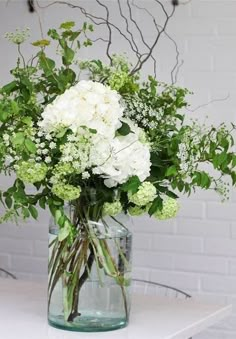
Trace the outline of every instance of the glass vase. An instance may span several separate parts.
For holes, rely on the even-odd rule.
[[[80,234],[68,243],[68,240],[59,241],[58,234],[59,227],[53,222],[50,222],[49,234],[49,268],[48,291],[48,321],[51,326],[72,331],[93,332],[108,331],[126,327],[129,321],[130,305],[131,256],[132,235],[127,226],[127,218],[120,214],[119,217],[108,217],[98,221],[86,220],[86,232]]]

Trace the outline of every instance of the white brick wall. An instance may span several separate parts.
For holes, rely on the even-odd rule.
[[[236,339],[236,193],[234,189],[229,203],[221,204],[217,196],[212,192],[197,192],[195,196],[183,199],[181,213],[176,220],[158,223],[147,217],[134,220],[134,275],[170,284],[188,291],[201,300],[233,303],[234,309],[232,317],[196,337],[200,339]],[[186,86],[194,91],[195,95],[190,98],[193,108],[214,99],[223,98],[230,95],[226,101],[218,101],[189,114],[192,118],[198,116],[202,122],[208,113],[210,122],[218,123],[222,121],[236,121],[236,5],[236,1],[197,0],[178,7],[174,18],[169,27],[169,33],[177,40],[183,58],[185,62],[179,73],[179,84]],[[0,225],[0,266],[7,268],[23,279],[45,280],[47,268],[47,230],[48,218],[47,213],[42,212],[37,223],[33,221],[21,226]],[[19,26],[33,27],[33,41],[38,36],[37,17],[27,13],[25,1],[9,1],[7,8],[6,1],[2,0],[0,4],[0,65],[1,83],[9,79],[8,68],[13,66],[15,61],[15,50],[2,39],[3,33]],[[170,41],[164,39],[157,51],[158,59],[158,73],[160,80],[170,80],[170,70],[175,61],[174,49]],[[41,13],[43,22],[47,27],[59,24],[61,21],[79,17],[78,13],[63,7],[57,10],[50,9]],[[120,39],[117,37],[116,49],[123,49]],[[103,49],[95,49],[95,56],[100,57]],[[0,185],[4,185],[9,180],[1,176]],[[152,38],[153,29],[149,27],[148,39]],[[143,24],[151,24],[143,14]],[[151,10],[149,0],[143,1]]]

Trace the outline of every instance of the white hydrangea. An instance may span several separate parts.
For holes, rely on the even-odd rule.
[[[39,124],[44,132],[51,132],[62,126],[69,127],[73,132],[77,132],[82,125],[92,129],[96,129],[97,133],[108,138],[113,138],[117,129],[121,126],[120,119],[123,114],[123,109],[120,103],[120,95],[109,87],[97,82],[83,80],[74,86],[65,91],[62,95],[58,96],[52,103],[47,106],[42,114],[43,119]]]
[[[105,178],[104,182],[107,187],[114,187],[127,181],[131,176],[138,176],[141,182],[142,182],[149,176],[151,164],[150,159],[150,153],[148,145],[142,144],[138,139],[138,135],[134,133],[131,133],[126,136],[118,136],[111,141],[103,139],[104,140],[97,141],[91,149],[90,160],[95,167],[92,173],[100,175]]]

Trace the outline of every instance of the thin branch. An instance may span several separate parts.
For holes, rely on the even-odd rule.
[[[168,14],[164,8],[163,10],[166,16],[166,20],[164,24],[162,29],[161,29],[154,42],[150,49],[149,53],[148,54],[143,60],[136,64],[136,65],[131,72],[131,76],[132,75],[138,72],[148,60],[152,55],[153,51],[157,44],[163,32],[165,32],[167,26],[169,21],[174,14],[175,12],[175,8],[174,6],[170,14],[168,16]],[[161,2],[156,0],[156,2],[160,4],[163,9],[164,5],[160,3]]]
[[[170,40],[171,40],[175,47],[176,55],[176,62],[172,70],[171,71],[171,79],[172,85],[175,84],[176,84],[179,71],[184,62],[183,60],[179,61],[180,52],[179,51],[178,46],[176,42],[165,30],[164,33],[168,38]],[[134,1],[135,0],[132,0],[132,6],[144,11],[151,17],[158,34],[160,34],[160,29],[163,29],[163,27],[157,23],[157,22],[153,14],[146,8],[138,6]],[[156,59],[152,56],[152,58],[154,62],[154,68],[156,69],[156,63],[157,63]],[[155,70],[154,70],[155,73],[157,71]],[[126,0],[128,1],[130,0]]]
[[[171,74],[172,83],[176,82],[179,69],[181,66],[179,62],[179,54],[178,47],[174,39],[170,37],[166,30],[169,21],[174,14],[176,6],[173,6],[171,13],[168,13],[162,2],[158,0],[153,0],[159,7],[165,16],[165,21],[162,27],[157,23],[155,17],[147,9],[143,9],[151,16],[157,32],[157,36],[152,44],[147,43],[144,37],[144,35],[138,23],[133,16],[130,0],[126,0],[129,14],[125,15],[120,0],[117,0],[119,10],[118,13],[122,21],[125,21],[126,27],[126,31],[122,31],[122,29],[111,20],[110,15],[109,5],[107,5],[101,0],[96,0],[96,3],[105,10],[106,14],[104,16],[100,16],[90,13],[83,6],[76,4],[76,5],[66,1],[55,1],[45,6],[37,5],[41,8],[47,8],[54,5],[66,5],[73,9],[79,9],[82,14],[94,24],[98,26],[101,25],[106,25],[108,32],[108,38],[105,39],[101,38],[93,41],[101,40],[107,43],[106,54],[112,64],[111,50],[113,30],[117,31],[128,43],[132,51],[135,55],[137,59],[134,67],[129,74],[132,75],[141,70],[144,64],[150,59],[152,60],[154,67],[154,73],[156,77],[157,61],[153,54],[155,48],[158,44],[160,37],[164,34],[175,44],[176,56],[176,63],[173,68]],[[141,39],[141,41],[147,50],[143,52],[139,49],[138,44],[130,28],[131,23],[134,25]]]
[[[33,13],[35,11],[34,0],[27,0],[28,8],[29,8],[29,12]]]
[[[78,5],[75,5],[65,1],[55,1],[45,6],[37,5],[42,9],[48,8],[50,7],[58,4],[59,5],[66,5],[71,8],[74,9],[79,9],[83,15],[87,18],[93,23],[98,26],[101,25],[106,25],[108,24],[120,34],[129,44],[132,51],[136,54],[136,51],[133,46],[130,40],[121,30],[121,29],[110,21],[107,21],[105,18],[97,16],[87,12],[84,8]],[[99,20],[99,22],[95,21],[98,20]]]
[[[105,5],[103,3],[102,4],[100,0],[96,0],[96,1],[99,5],[105,9],[106,13],[106,24],[109,34],[108,32],[109,39],[108,37],[108,42],[106,51],[107,57],[109,58],[111,65],[112,63],[112,58],[110,53],[110,49],[112,42],[112,31],[109,21],[110,15],[109,8]]]
[[[230,97],[230,93],[228,93],[226,97],[222,98],[219,98],[213,99],[210,101],[206,103],[202,104],[198,106],[193,109],[187,108],[188,111],[193,112],[194,112],[200,109],[208,106],[216,102],[222,102],[228,100]]]
[[[17,279],[15,275],[6,270],[2,268],[0,268],[0,272],[2,272],[16,280]]]
[[[131,38],[133,44],[135,48],[137,57],[139,57],[142,55],[139,52],[138,47],[134,39],[134,37],[132,33],[129,28],[129,22],[127,18],[123,13],[122,8],[120,2],[120,0],[118,0],[118,5],[121,17],[123,18],[126,24],[126,29]]]

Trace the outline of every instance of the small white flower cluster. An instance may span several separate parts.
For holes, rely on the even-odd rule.
[[[222,202],[226,202],[224,201],[229,200],[229,195],[230,191],[229,187],[229,183],[225,182],[221,179],[219,179],[216,183],[215,191],[222,197]]]
[[[201,139],[202,134],[202,131],[198,130],[187,130],[184,135],[182,139],[182,141],[179,145],[179,149],[177,155],[180,161],[180,166],[181,174],[186,175],[190,174],[195,170],[197,169],[201,154],[200,149],[199,151],[198,146],[202,138]]]
[[[80,173],[84,172],[86,168],[90,167],[90,159],[89,159],[91,143],[90,140],[90,134],[84,135],[85,136],[79,134],[75,135],[69,135],[67,139],[68,139],[68,142],[62,146],[61,146],[60,150],[62,153],[61,158],[61,162],[66,163],[72,163],[75,170]],[[86,178],[86,173],[85,176]]]
[[[14,32],[8,32],[5,34],[5,38],[9,41],[11,42],[19,45],[26,41],[29,37],[30,35],[29,30],[30,32],[29,28],[25,28],[27,29],[19,30],[21,29],[15,29],[17,30],[13,33]]]
[[[9,127],[7,132],[3,134],[3,144],[6,146],[8,153],[5,157],[5,168],[7,168],[13,163],[16,161],[18,161],[20,158],[17,154],[16,150],[12,147],[11,139],[10,135],[14,135],[13,129],[14,129],[13,127]]]
[[[50,164],[52,160],[51,156],[50,155],[50,150],[54,149],[56,147],[56,143],[53,141],[52,140],[53,137],[49,134],[44,135],[42,132],[42,131],[39,130],[35,136],[31,139],[35,142],[37,148],[35,161],[40,162],[44,161],[45,163]]]
[[[151,129],[154,129],[158,127],[158,122],[162,119],[163,115],[163,114],[162,110],[158,111],[154,111],[151,107],[146,104],[136,95],[135,96],[127,98],[123,103],[125,109],[124,114],[127,117],[131,119],[136,122],[143,127]]]

